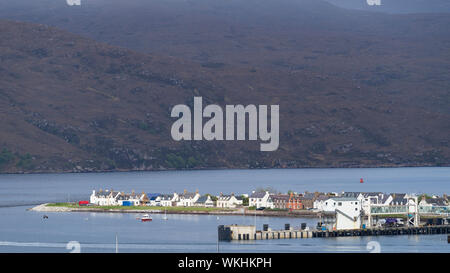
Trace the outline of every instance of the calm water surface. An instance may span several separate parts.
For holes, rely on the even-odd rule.
[[[259,229],[265,224],[269,224],[273,229],[282,229],[286,222],[296,227],[305,222],[311,227],[315,226],[317,219],[281,218],[245,216],[225,216],[169,215],[167,221],[161,219],[162,215],[154,214],[152,222],[143,223],[137,220],[138,214],[98,213],[81,212],[77,213],[46,213],[50,219],[43,220],[43,213],[27,211],[26,209],[43,202],[74,201],[87,198],[92,190],[101,188],[127,191],[169,193],[174,191],[193,190],[199,189],[200,193],[250,193],[254,188],[270,186],[280,191],[292,190],[297,191],[369,191],[450,194],[450,168],[382,168],[378,169],[310,169],[288,170],[235,170],[113,173],[77,174],[0,175],[0,252],[69,252],[66,246],[69,241],[79,241],[82,252],[115,252],[115,236],[118,236],[120,252],[216,252],[218,247],[220,252],[367,252],[367,242],[374,240],[380,243],[382,252],[450,252],[450,248],[445,235],[375,237],[291,239],[248,242],[222,242],[217,245],[217,224],[256,224]],[[364,178],[365,184],[359,184],[359,178]]]

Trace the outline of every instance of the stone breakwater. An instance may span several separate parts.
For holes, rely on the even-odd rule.
[[[164,209],[159,210],[149,209],[138,209],[140,210],[132,209],[114,209],[94,208],[88,207],[78,208],[74,208],[54,206],[46,206],[50,203],[46,203],[33,207],[28,210],[40,212],[92,212],[115,213],[141,213],[164,214],[164,213],[171,214],[185,214],[208,215],[227,215],[250,216],[282,217],[313,218],[319,217],[316,212],[308,211],[296,211],[292,212],[284,211],[260,211],[241,209],[230,210],[222,211],[218,210],[214,211],[205,211],[185,210],[187,211],[179,210],[170,210],[164,211]]]

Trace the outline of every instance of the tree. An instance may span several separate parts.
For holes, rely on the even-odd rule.
[[[217,202],[217,198],[218,200],[217,196],[209,194],[208,192],[207,194],[204,195],[206,196],[210,196],[211,200],[215,202]]]
[[[249,198],[243,195],[241,196],[243,201],[243,206],[248,206],[249,204]]]
[[[14,155],[8,150],[5,147],[0,153],[0,166],[4,164],[8,164],[9,163],[14,159]]]

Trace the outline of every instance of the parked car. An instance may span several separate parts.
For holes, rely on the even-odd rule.
[[[395,227],[397,224],[397,219],[393,218],[386,218],[384,225],[386,227]]]
[[[386,218],[386,220],[384,226],[387,227],[400,227],[404,226],[404,224],[402,220],[401,219],[391,218]]]

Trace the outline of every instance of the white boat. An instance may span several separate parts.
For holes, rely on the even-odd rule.
[[[144,222],[148,221],[152,221],[152,217],[148,214],[145,214],[141,217],[141,221]]]
[[[166,212],[166,208],[165,211],[165,213],[162,219],[164,220],[168,220]]]

